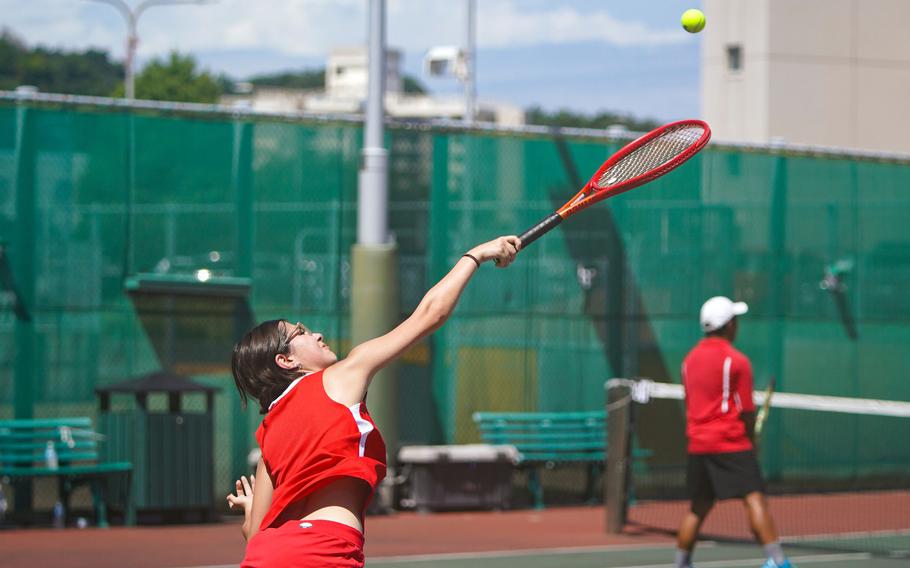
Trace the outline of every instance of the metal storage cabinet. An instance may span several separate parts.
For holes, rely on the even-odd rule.
[[[180,375],[160,372],[96,389],[100,405],[99,428],[108,438],[102,449],[107,459],[132,461],[134,467],[133,496],[139,522],[203,521],[213,519],[215,514],[214,487],[213,400],[218,388],[200,384]],[[205,393],[205,411],[187,411],[182,408],[182,394]],[[129,410],[112,410],[111,395],[133,395],[135,402]],[[166,411],[154,411],[149,408],[148,396],[155,393],[165,393],[169,399]]]
[[[415,508],[420,511],[470,509],[508,509],[511,504],[511,480],[513,469],[520,455],[514,446],[506,445],[468,444],[464,445],[420,446],[402,446],[397,458],[407,479],[407,490],[402,505]]]

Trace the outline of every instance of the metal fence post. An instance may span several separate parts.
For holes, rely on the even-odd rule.
[[[607,532],[611,534],[621,533],[626,520],[629,484],[629,472],[631,453],[631,416],[632,410],[631,389],[629,385],[609,380],[606,386],[607,437],[606,460],[606,475],[604,487],[604,499],[606,507],[606,522]]]

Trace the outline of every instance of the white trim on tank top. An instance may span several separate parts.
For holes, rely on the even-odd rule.
[[[364,457],[365,453],[365,448],[368,435],[373,431],[374,427],[370,422],[361,417],[360,412],[361,403],[356,404],[348,407],[356,423],[360,433],[359,448],[359,457]]]
[[[313,373],[305,373],[290,383],[286,389],[273,401],[271,403],[269,407],[269,411],[300,382],[301,379]]]

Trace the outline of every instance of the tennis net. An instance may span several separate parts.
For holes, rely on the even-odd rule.
[[[783,542],[810,548],[867,552],[878,555],[910,558],[910,402],[778,393],[772,396],[770,408],[757,448],[766,482],[770,508]],[[684,394],[680,385],[641,380],[613,379],[607,383],[608,433],[607,491],[608,531],[640,531],[675,532],[688,507],[685,482],[686,456]],[[716,503],[701,530],[703,540],[753,540],[743,506],[737,499]],[[756,408],[764,402],[765,392],[755,392]],[[649,456],[631,460],[632,454]]]

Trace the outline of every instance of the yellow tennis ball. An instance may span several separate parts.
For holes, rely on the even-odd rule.
[[[682,26],[688,33],[698,33],[705,27],[706,19],[704,13],[697,9],[687,9],[682,15],[681,20]]]

